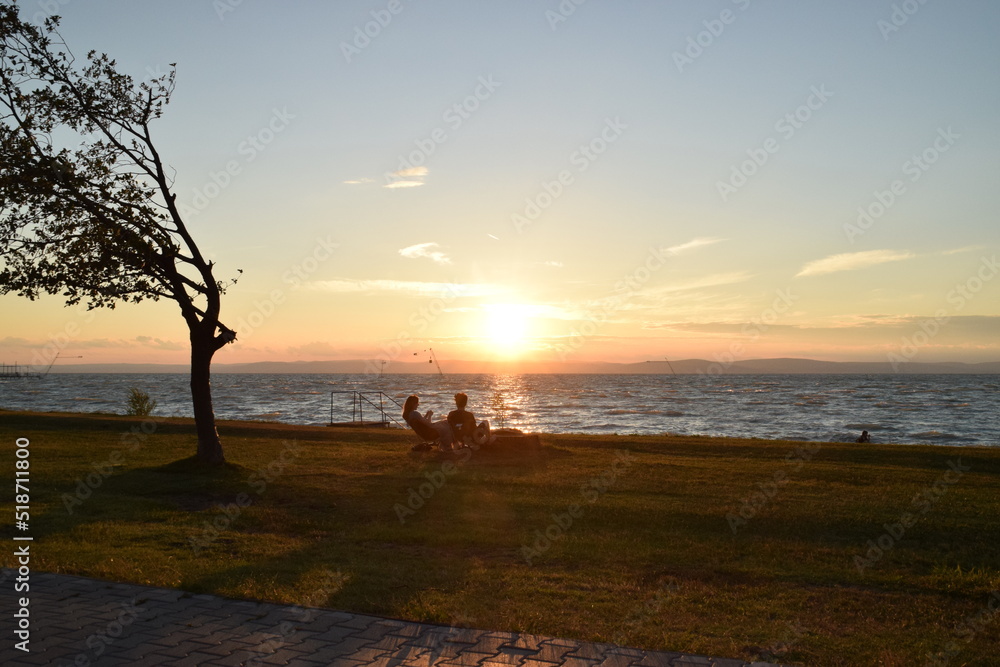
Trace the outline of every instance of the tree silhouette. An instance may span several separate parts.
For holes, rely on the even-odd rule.
[[[40,27],[20,20],[16,3],[0,2],[0,258],[0,294],[15,293],[33,300],[43,293],[62,295],[69,306],[83,302],[91,309],[165,298],[176,301],[189,330],[191,347],[191,391],[198,438],[197,458],[206,464],[223,464],[224,455],[215,424],[209,369],[215,352],[237,338],[219,319],[221,299],[227,285],[213,277],[214,264],[203,257],[176,206],[172,180],[152,139],[150,123],[161,116],[174,88],[175,66],[168,73],[140,83],[117,71],[115,60],[91,50],[80,65],[58,33],[59,17],[51,17]]]

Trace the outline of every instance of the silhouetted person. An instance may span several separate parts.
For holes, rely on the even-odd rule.
[[[457,408],[449,413],[447,419],[453,430],[459,443],[467,443],[471,441],[475,443],[482,444],[489,440],[490,427],[488,421],[484,421],[477,426],[474,415],[466,409],[468,402],[468,396],[461,392],[454,395]]]
[[[417,410],[419,399],[417,395],[411,395],[405,401],[402,414],[404,421],[421,437],[430,442],[438,442],[441,451],[449,451],[453,450],[454,433],[449,423],[445,419],[434,423],[429,420],[434,411],[428,411],[425,415],[421,415]]]
[[[870,443],[871,441],[869,433],[867,430],[863,430],[862,434],[857,438],[856,443]]]

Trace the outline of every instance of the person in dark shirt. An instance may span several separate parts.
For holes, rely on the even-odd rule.
[[[486,420],[477,426],[474,415],[466,409],[468,402],[468,396],[461,392],[454,395],[457,408],[448,414],[447,420],[456,435],[457,442],[464,444],[474,443],[483,444],[489,440],[489,424]]]

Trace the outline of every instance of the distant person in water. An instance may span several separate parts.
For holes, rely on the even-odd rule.
[[[402,414],[404,421],[421,437],[430,442],[438,442],[441,451],[449,451],[453,450],[454,434],[451,426],[446,419],[435,422],[429,421],[434,411],[428,411],[425,415],[421,415],[417,410],[419,399],[417,395],[411,395],[405,401]]]
[[[459,443],[466,444],[472,443],[477,444],[484,444],[489,441],[490,431],[489,421],[484,421],[477,426],[474,415],[466,409],[468,402],[468,396],[461,392],[454,395],[457,408],[449,413],[447,419],[453,430]]]
[[[869,433],[867,430],[863,430],[862,434],[857,438],[856,443],[870,443],[871,441]]]

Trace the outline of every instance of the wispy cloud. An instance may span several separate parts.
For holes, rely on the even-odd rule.
[[[726,239],[707,237],[699,237],[682,244],[662,249],[663,252],[674,255],[700,247],[725,241]]]
[[[980,250],[984,248],[984,246],[966,246],[959,248],[951,249],[942,251],[941,255],[942,254],[946,255],[950,255]]]
[[[366,177],[363,178],[343,181],[343,184],[354,185],[375,183],[374,179]]]
[[[501,290],[497,286],[485,284],[466,284],[394,280],[386,279],[336,279],[324,281],[316,281],[305,283],[300,288],[316,291],[323,291],[340,293],[397,294],[412,296],[433,297],[447,295],[458,297],[486,296],[498,294]]]
[[[188,345],[175,341],[168,340],[142,335],[135,337],[135,341],[141,345],[166,350],[182,350],[187,349]]]
[[[734,272],[714,274],[686,281],[669,284],[650,289],[644,292],[650,295],[686,291],[745,282],[752,278],[753,274],[743,271],[738,272]]]
[[[414,259],[422,258],[426,258],[440,264],[450,264],[451,260],[446,254],[439,249],[440,246],[434,242],[427,242],[403,248],[398,251],[401,256]]]
[[[391,180],[382,187],[391,189],[419,187],[425,184],[425,180],[429,172],[428,168],[424,166],[419,166],[395,171],[390,174]]]
[[[807,263],[796,276],[820,275],[829,273],[861,269],[880,264],[914,258],[915,254],[908,251],[882,250],[873,250],[853,253],[844,253],[834,255]]]

